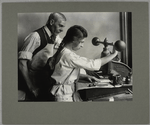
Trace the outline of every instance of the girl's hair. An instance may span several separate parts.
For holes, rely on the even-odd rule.
[[[67,30],[67,32],[60,45],[60,48],[63,48],[65,44],[69,43],[77,39],[82,39],[87,37],[88,35],[87,30],[86,32],[86,28],[85,30],[82,26],[76,25],[75,25],[71,27]]]
[[[85,29],[81,26],[77,25],[73,25],[75,26],[70,27],[67,32],[64,38],[63,39],[64,44],[65,43],[69,43],[73,41],[73,39],[74,41],[76,37],[78,39],[82,39],[86,37],[87,37],[87,33],[86,29]]]
[[[82,26],[77,25],[73,25],[75,26],[70,27],[67,32],[60,45],[56,53],[55,52],[56,56],[59,52],[60,54],[60,51],[64,48],[65,44],[70,43],[76,39],[82,39],[87,37],[88,35],[87,30],[86,32],[86,28],[85,30]]]
[[[85,30],[82,26],[77,25],[73,25],[75,26],[70,27],[67,32],[60,45],[57,51],[57,52],[53,55],[57,57],[58,55],[64,47],[66,45],[64,44],[70,43],[77,39],[82,39],[87,37],[88,35],[87,30],[86,32],[86,28]],[[45,66],[49,66],[49,62],[50,60],[51,62],[50,57],[47,62],[47,65]]]

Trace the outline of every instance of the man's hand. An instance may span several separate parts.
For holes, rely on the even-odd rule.
[[[37,98],[39,94],[39,89],[36,89],[32,90],[33,95]]]

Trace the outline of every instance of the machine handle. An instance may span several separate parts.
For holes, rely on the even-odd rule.
[[[103,44],[105,49],[106,48],[107,48],[108,45],[113,46],[114,46],[114,47],[116,50],[121,52],[122,51],[126,48],[126,45],[124,41],[118,40],[114,43],[113,42],[109,43],[106,37],[104,40],[105,41],[99,41],[101,40],[97,37],[95,37],[92,39],[92,43],[94,46],[98,46],[99,44]]]

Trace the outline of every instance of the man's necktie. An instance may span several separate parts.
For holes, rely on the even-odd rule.
[[[53,44],[54,44],[56,37],[55,35],[51,35],[50,39],[50,43]]]

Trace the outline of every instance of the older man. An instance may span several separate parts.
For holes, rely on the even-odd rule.
[[[46,25],[31,33],[25,38],[25,40],[24,44],[19,52],[18,62],[19,70],[19,82],[18,86],[19,92],[24,93],[26,97],[19,97],[18,101],[19,100],[25,100],[36,101],[34,100],[42,101],[46,101],[50,100],[48,93],[48,89],[49,87],[47,73],[44,69],[44,67],[49,57],[53,56],[55,48],[56,50],[61,42],[61,39],[58,34],[62,32],[65,26],[66,22],[66,17],[61,13],[51,13],[46,24]]]

